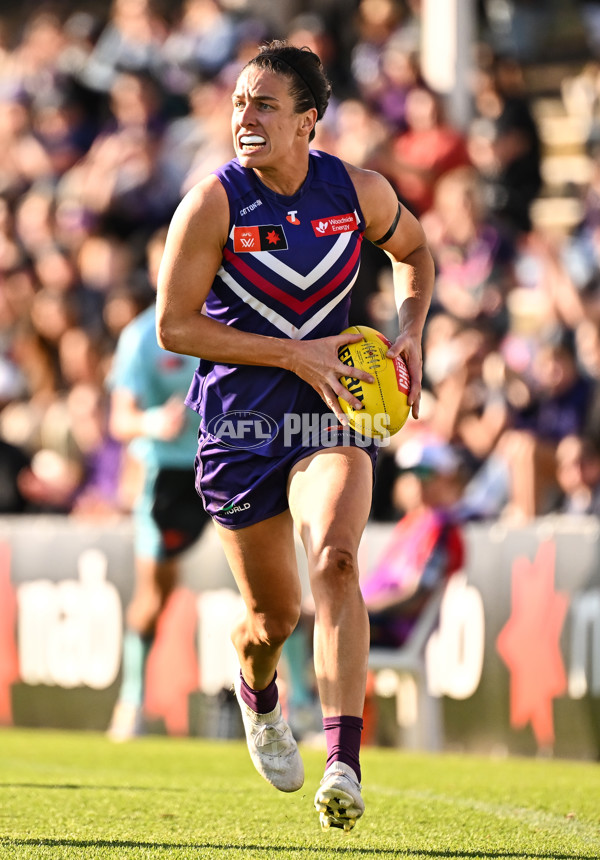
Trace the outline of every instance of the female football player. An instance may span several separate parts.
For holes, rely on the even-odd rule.
[[[195,483],[214,522],[246,607],[246,616],[231,633],[242,669],[235,683],[253,763],[266,780],[282,791],[296,791],[303,783],[303,766],[294,738],[281,713],[275,675],[282,648],[300,618],[301,590],[295,557],[294,527],[306,550],[315,614],[314,662],[327,745],[326,771],[314,800],[322,825],[351,829],[364,810],[359,757],[369,641],[368,620],[359,585],[357,550],[370,510],[376,447],[350,432],[337,396],[359,409],[361,402],[340,383],[348,368],[338,359],[338,347],[362,338],[339,334],[347,325],[351,290],[359,268],[361,244],[365,238],[380,245],[391,257],[399,310],[399,335],[387,355],[404,357],[411,377],[409,400],[414,418],[418,417],[421,373],[421,339],[433,285],[433,265],[420,224],[398,201],[393,189],[384,177],[308,147],[329,100],[330,88],[317,55],[276,41],[262,48],[240,73],[232,99],[232,126],[236,157],[195,186],[181,202],[170,227],[159,280],[157,334],[163,348],[201,359],[186,401],[201,416]],[[356,368],[355,376],[365,384],[373,380],[367,372]]]

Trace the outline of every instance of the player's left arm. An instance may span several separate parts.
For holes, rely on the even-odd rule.
[[[388,352],[389,357],[401,356],[407,364],[411,381],[411,387],[408,399],[414,417],[418,418],[422,373],[422,335],[432,296],[434,281],[434,265],[421,224],[410,211],[400,204],[391,185],[381,174],[346,165],[356,189],[366,226],[364,236],[380,246],[388,255],[392,263],[394,286],[398,310],[400,334]]]

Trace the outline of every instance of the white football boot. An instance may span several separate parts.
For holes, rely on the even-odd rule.
[[[365,807],[361,794],[361,786],[353,769],[343,762],[336,761],[325,772],[315,796],[314,805],[319,814],[321,826],[324,830],[334,827],[349,831],[353,828],[357,820],[363,815]]]
[[[241,680],[239,674],[234,683],[234,689],[240,708],[250,756],[257,771],[268,782],[280,791],[291,792],[299,790],[304,782],[304,766],[296,742],[288,725],[282,715],[280,703],[268,714],[258,714],[245,704],[240,694]]]

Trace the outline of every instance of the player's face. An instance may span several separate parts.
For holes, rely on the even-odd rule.
[[[287,77],[253,67],[249,67],[239,76],[233,96],[232,128],[235,151],[242,166],[258,169],[277,167],[292,159],[299,140],[307,137],[302,130],[306,128],[307,114],[295,113],[293,100],[289,92],[289,81]]]

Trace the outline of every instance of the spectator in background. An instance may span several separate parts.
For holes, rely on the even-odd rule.
[[[46,410],[56,399],[59,385],[56,350],[39,334],[28,319],[19,324],[12,333],[10,355],[15,364],[19,368],[23,381],[23,397],[6,405],[1,414],[3,436],[10,442],[24,447],[33,453],[41,444],[39,428]]]
[[[109,92],[120,70],[136,72],[152,72],[160,65],[161,51],[168,32],[166,22],[158,12],[152,0],[113,0],[108,20],[103,27],[82,71],[81,81],[89,89],[103,93]]]
[[[425,339],[426,353],[424,371],[427,383],[435,398],[430,423],[435,433],[461,451],[465,464],[474,472],[479,468],[494,448],[510,419],[510,412],[503,389],[505,380],[500,374],[502,359],[498,352],[499,341],[492,330],[482,325],[460,323],[445,314],[439,314],[431,320]]]
[[[405,643],[425,606],[432,595],[450,576],[462,567],[464,559],[464,544],[457,512],[457,504],[461,496],[463,481],[460,461],[452,447],[444,443],[430,441],[425,444],[413,440],[398,448],[397,461],[402,470],[411,472],[416,478],[416,491],[406,506],[407,496],[404,495],[405,512],[397,524],[385,549],[374,569],[360,585],[369,614],[372,647],[400,647]]]
[[[50,182],[42,181],[31,185],[27,191],[21,195],[14,205],[14,223],[15,237],[30,260],[50,247],[56,244],[54,238],[54,191]]]
[[[380,155],[382,168],[387,163],[386,175],[390,178],[400,197],[415,215],[421,216],[433,206],[435,186],[439,179],[453,169],[469,164],[466,139],[463,134],[449,125],[444,115],[442,98],[423,85],[415,85],[406,93],[404,116],[406,128],[390,141],[389,149],[385,147]]]
[[[340,62],[340,33],[335,29],[327,27],[325,19],[322,15],[316,12],[307,12],[294,18],[290,24],[287,34],[287,41],[297,47],[308,47],[321,58],[326,74],[331,83],[335,96],[332,100],[331,108],[335,108],[337,101],[356,96],[356,86],[345,65]]]
[[[547,242],[543,249],[543,259],[554,286],[554,295],[562,308],[568,301],[568,315],[563,312],[564,323],[574,328],[586,318],[600,323],[600,140],[588,140],[586,148],[589,155],[590,173],[589,182],[582,188],[582,217],[570,234],[558,242]]]
[[[89,122],[81,100],[72,93],[69,89],[63,92],[57,89],[34,99],[32,106],[32,130],[43,148],[49,160],[50,174],[54,182],[74,165],[87,151],[92,142],[95,130]]]
[[[420,66],[417,52],[412,45],[407,45],[405,37],[397,38],[392,37],[386,45],[383,51],[380,79],[378,84],[374,86],[369,101],[389,126],[392,131],[399,134],[405,132],[408,127],[406,117],[406,103],[408,95],[413,88],[424,84],[421,74]]]
[[[35,181],[52,177],[52,163],[42,144],[33,133],[31,125],[30,96],[17,86],[4,80],[0,89],[0,150],[3,154],[0,164],[0,193],[12,201],[16,200],[29,189]]]
[[[5,357],[10,351],[15,333],[19,326],[30,322],[31,305],[35,291],[35,285],[33,271],[30,264],[19,245],[10,235],[5,234],[0,237],[0,350]]]
[[[190,83],[186,96],[188,109],[185,114],[169,121],[161,141],[159,153],[160,168],[165,174],[174,188],[181,189],[199,151],[211,144],[211,115],[214,108],[222,101],[217,82],[206,82],[200,79],[193,79]]]
[[[435,189],[434,206],[423,219],[423,224],[436,264],[436,280],[432,307],[466,323],[482,324],[487,328],[492,328],[499,337],[505,334],[508,327],[507,296],[514,285],[514,269],[515,247],[513,241],[491,221],[485,208],[481,181],[476,169],[468,167],[460,167],[446,173],[439,181]]]
[[[520,430],[530,431],[554,445],[565,436],[572,433],[581,433],[585,427],[589,407],[591,400],[591,385],[589,380],[581,377],[578,371],[574,344],[571,332],[558,330],[542,342],[533,359],[530,378],[531,402],[517,413],[513,426]]]
[[[146,284],[145,306],[151,303],[153,296],[151,288],[147,283],[145,271],[137,278],[135,268],[138,261],[138,244],[132,240],[127,242],[118,236],[111,233],[98,231],[84,235],[80,244],[74,249],[76,264],[82,283],[90,292],[94,292],[105,298],[115,289],[135,280],[140,282],[140,285]]]
[[[69,513],[84,510],[80,500],[83,494],[87,495],[86,511],[110,513],[122,512],[119,489],[120,449],[109,435],[103,386],[106,369],[106,343],[85,329],[72,324],[72,320],[61,315],[62,297],[38,291],[34,301],[44,300],[42,306],[34,305],[32,317],[34,323],[39,315],[39,331],[22,326],[14,335],[12,354],[24,374],[29,399],[16,400],[6,405],[0,415],[0,431],[5,440],[20,448],[27,456],[28,464],[18,472],[18,489],[27,501],[27,512]],[[101,492],[92,493],[93,486]]]
[[[354,162],[363,167],[371,166],[378,150],[384,143],[388,132],[384,122],[369,106],[359,99],[351,98],[340,102],[336,108],[333,123],[326,124],[317,134],[318,148],[326,149],[344,160],[354,159]]]
[[[38,250],[33,259],[33,265],[39,288],[34,300],[32,311],[38,330],[45,329],[46,337],[53,342],[61,336],[61,331],[51,332],[43,312],[35,313],[35,306],[45,297],[47,306],[52,302],[64,308],[64,327],[83,325],[91,331],[95,329],[99,335],[99,322],[102,312],[102,297],[95,291],[80,282],[80,274],[73,257],[53,243]]]
[[[103,310],[102,321],[107,333],[108,338],[112,344],[116,344],[123,329],[139,314],[147,307],[150,302],[145,285],[134,281],[119,283],[107,294]]]
[[[59,16],[48,9],[43,8],[34,11],[26,18],[17,43],[4,66],[3,77],[15,90],[25,93],[30,101],[38,97],[45,97],[50,93],[64,86],[65,79],[60,67],[60,59],[67,42],[66,35]]]
[[[199,80],[192,86],[188,95],[190,110],[186,116],[177,118],[170,122],[164,134],[158,155],[160,170],[172,188],[182,195],[199,178],[209,172],[233,154],[230,129],[230,118],[223,108],[223,83],[220,79],[209,81]]]
[[[360,0],[355,17],[356,36],[350,59],[350,69],[357,86],[360,97],[368,102],[380,89],[382,58],[387,44],[395,37],[401,35],[405,14],[398,0]]]
[[[91,381],[78,381],[69,390],[66,402],[74,442],[77,446],[82,464],[83,473],[71,509],[72,515],[83,518],[105,522],[131,510],[125,484],[124,459],[123,445],[110,434],[108,428],[108,405],[105,389]]]
[[[33,130],[49,158],[55,179],[88,148],[96,129],[96,99],[89,91],[82,89],[77,76],[91,49],[85,48],[81,25],[85,16],[81,16],[79,31],[71,26],[77,15],[63,25],[60,18],[49,7],[32,13],[24,27],[20,41],[11,55],[11,61],[5,75],[5,83],[15,92],[23,92],[26,96],[30,107]],[[90,34],[91,21],[88,25],[88,37]]]
[[[184,0],[180,19],[171,30],[161,49],[163,67],[161,77],[170,89],[176,92],[185,93],[198,79],[207,80],[215,77],[227,63],[233,59],[237,45],[238,30],[234,17],[216,0]]]
[[[86,156],[73,169],[73,176],[67,178],[80,189],[80,200],[86,210],[91,211],[104,227],[122,236],[128,236],[141,230],[151,232],[168,220],[179,198],[179,189],[170,185],[159,169],[158,155],[165,123],[163,93],[155,79],[143,71],[120,73],[115,77],[110,89],[110,104],[112,118],[97,137]]]
[[[193,462],[197,447],[197,423],[184,404],[184,397],[197,364],[197,359],[164,351],[158,345],[156,338],[156,309],[153,303],[121,332],[109,383],[111,394],[110,427],[113,436],[128,446],[129,455],[140,467],[142,474],[134,510],[135,538],[135,579],[133,596],[127,610],[126,631],[124,642],[122,684],[109,729],[109,736],[116,741],[126,740],[144,731],[144,685],[146,664],[159,616],[177,580],[177,559],[199,536],[208,519],[195,488]],[[166,235],[164,228],[153,235],[147,246],[149,278],[154,288]]]
[[[557,482],[561,492],[561,497],[556,510],[561,513],[576,515],[591,515],[600,516],[600,453],[596,441],[588,437],[572,434],[563,438],[557,446],[556,455],[556,470]]]
[[[571,336],[568,332],[559,339],[542,344],[534,357],[532,369],[532,403],[516,415],[514,424],[515,430],[510,432],[508,449],[512,476],[513,499],[519,511],[530,517],[548,512],[556,495],[556,446],[567,434],[582,434],[586,424],[591,402],[592,388],[590,381],[579,375]]]
[[[66,18],[63,28],[66,39],[66,43],[61,52],[59,60],[59,67],[61,72],[82,95],[93,96],[91,92],[82,86],[82,77],[85,73],[88,62],[103,26],[99,18],[89,11],[75,11]],[[93,106],[96,100],[92,97],[91,101]]]
[[[511,58],[490,56],[489,51],[478,73],[475,89],[476,117],[469,132],[469,152],[471,160],[480,172],[485,184],[485,199],[488,210],[497,221],[516,236],[526,233],[532,228],[530,206],[542,188],[541,165],[541,147],[538,129],[525,93],[521,66]]]
[[[522,376],[524,395],[519,403],[513,404],[509,424],[480,471],[469,484],[466,493],[467,504],[474,509],[480,509],[490,516],[506,514],[519,521],[528,521],[555,508],[559,494],[556,476],[556,449],[561,440],[568,435],[582,435],[587,423],[592,401],[593,386],[590,381],[579,374],[571,334],[560,332],[542,342],[534,353],[529,367]]]
[[[535,0],[511,0],[505,3],[492,0],[480,0],[478,5],[486,26],[485,36],[497,52],[516,57],[520,62],[536,62],[545,45],[543,35],[550,29],[558,8],[550,4],[541,4]]]

